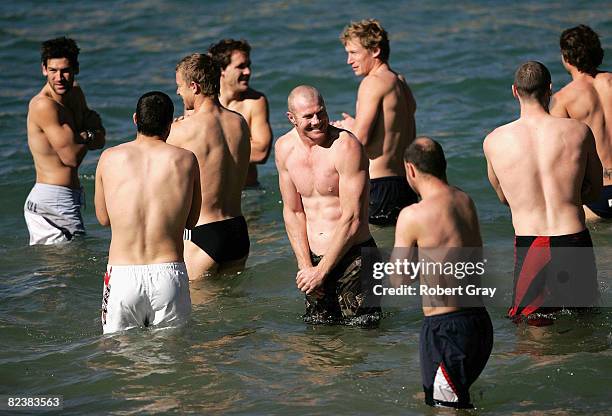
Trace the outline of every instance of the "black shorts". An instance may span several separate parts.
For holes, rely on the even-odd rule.
[[[395,225],[400,212],[404,207],[417,202],[418,198],[416,194],[410,187],[405,177],[396,176],[371,179],[370,183],[369,220],[370,224],[382,226]]]
[[[586,205],[588,208],[601,218],[610,219],[612,218],[612,185],[608,185],[603,187],[598,200],[594,202]]]
[[[351,247],[338,263],[326,277],[322,286],[324,294],[320,299],[315,293],[306,295],[306,313],[303,319],[309,323],[355,323],[361,325],[370,325],[377,322],[380,318],[380,307],[376,305],[377,300],[373,294],[373,280],[367,281],[361,279],[362,259],[361,248],[376,247],[375,239],[371,238],[365,242]],[[317,266],[323,257],[310,252],[313,266]],[[351,322],[355,318],[364,316],[368,317]]]
[[[200,225],[190,230],[185,230],[183,239],[192,242],[205,252],[218,264],[241,259],[248,255],[250,247],[250,243],[246,221],[243,216],[239,216],[233,218]]]
[[[551,324],[550,320],[540,320],[536,314],[540,314],[577,306],[594,306],[598,299],[597,271],[591,238],[588,230],[586,229],[578,233],[559,236],[515,236],[514,286],[512,307],[508,310],[508,317],[517,322],[524,320],[534,325]]]
[[[472,408],[469,392],[469,388],[478,377],[485,367],[491,353],[493,342],[493,330],[490,318],[485,308],[470,308],[454,312],[424,318],[420,336],[420,355],[422,379],[426,403],[431,406],[445,406],[457,408]]]

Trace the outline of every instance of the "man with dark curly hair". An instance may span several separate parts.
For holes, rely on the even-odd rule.
[[[33,158],[36,175],[36,183],[27,198],[24,207],[24,214],[30,237],[30,244],[55,244],[72,240],[74,236],[85,233],[80,207],[84,204],[84,195],[78,176],[78,169],[88,150],[101,149],[105,143],[105,132],[100,116],[88,107],[84,94],[76,81],[76,76],[79,72],[78,54],[80,49],[72,38],[60,37],[43,42],[41,46],[41,69],[46,82],[40,92],[31,99],[28,108],[27,127],[28,145]]]
[[[603,166],[603,181],[604,187],[597,201],[585,205],[586,219],[612,218],[612,74],[598,69],[602,62],[604,53],[598,35],[590,28],[584,25],[580,25],[563,31],[560,40],[563,65],[573,78],[571,82],[554,95],[552,107],[550,112],[552,116],[571,118],[584,122],[590,127],[594,135],[598,154]]]
[[[415,139],[415,120],[416,102],[403,76],[393,71],[389,65],[390,48],[387,32],[376,19],[350,23],[339,37],[347,53],[347,64],[351,65],[355,75],[364,77],[358,89],[355,118],[343,112],[343,120],[335,122],[332,125],[351,131],[364,146],[370,162],[369,171],[370,181],[369,223],[382,226],[394,225],[402,208],[417,201],[417,197],[406,181],[403,160],[404,149]]]
[[[245,118],[250,130],[251,153],[248,173],[246,183],[246,187],[255,187],[259,185],[258,178],[257,164],[265,164],[270,153],[272,138],[272,132],[269,121],[269,109],[268,102],[264,94],[250,87],[249,82],[251,75],[250,44],[245,40],[223,39],[209,48],[208,52],[220,69],[220,85],[219,102],[225,107],[239,113]]]

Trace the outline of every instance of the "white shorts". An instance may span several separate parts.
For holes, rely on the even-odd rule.
[[[136,327],[146,327],[150,326],[165,327],[179,326],[189,319],[191,311],[191,304],[187,271],[183,262],[174,262],[148,265],[124,265],[116,266],[108,265],[104,278],[102,309],[102,325],[104,334],[125,330]]]
[[[83,189],[74,189],[62,186],[36,183],[28,196],[24,205],[24,215],[30,236],[30,245],[39,244],[54,244],[69,241],[76,235],[85,233],[80,207],[85,204]]]

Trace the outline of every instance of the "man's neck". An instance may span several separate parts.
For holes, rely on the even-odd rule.
[[[73,89],[72,89],[64,94],[61,95],[56,93],[55,92],[49,85],[48,82],[43,89],[44,94],[55,101],[65,106],[66,100],[67,102],[72,94]]]
[[[576,67],[572,66],[569,66],[569,72],[572,78],[572,80],[577,81],[585,81],[589,82],[592,81],[595,76],[598,72],[596,69],[593,73],[588,73],[579,71]]]
[[[526,100],[520,102],[520,118],[540,117],[544,115],[549,115],[548,107],[545,107],[538,101],[534,99],[532,100]]]
[[[138,131],[136,137],[135,141],[138,143],[148,143],[165,142],[165,139],[162,138],[158,136],[149,136],[139,132]]]
[[[417,192],[421,197],[421,199],[426,199],[440,193],[447,191],[449,186],[447,182],[443,180],[431,175],[423,176],[417,185]]]
[[[219,107],[219,99],[216,97],[211,97],[200,94],[196,96],[194,103],[194,113],[203,112],[208,112],[215,108]]]
[[[376,59],[374,64],[372,68],[370,70],[367,75],[375,75],[379,72],[389,71],[391,69],[390,68],[387,62],[384,62],[379,59]]]
[[[239,91],[231,88],[221,83],[219,98],[220,104],[227,108],[232,102],[241,101],[242,97],[242,93]]]

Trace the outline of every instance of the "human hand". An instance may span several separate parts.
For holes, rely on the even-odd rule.
[[[298,289],[307,294],[313,293],[314,292],[318,295],[322,295],[322,288],[319,288],[323,282],[325,275],[316,267],[308,267],[298,271],[296,277],[296,281]]]

